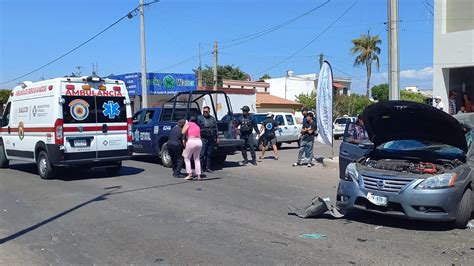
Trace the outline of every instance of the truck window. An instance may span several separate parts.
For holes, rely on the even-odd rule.
[[[287,125],[294,125],[295,123],[292,115],[285,115],[286,121],[287,121]]]
[[[278,124],[279,125],[285,125],[284,120],[282,115],[277,115],[275,119],[275,120]]]
[[[106,123],[123,122],[127,122],[126,111],[126,106],[124,102],[125,98],[123,97],[96,97],[97,109],[97,123]]]
[[[144,117],[143,122],[143,124],[148,124],[152,122],[154,113],[154,110],[147,110]]]
[[[10,111],[11,103],[8,103],[5,109],[3,114],[1,127],[3,127],[8,126],[10,118]]]
[[[140,123],[140,119],[143,112],[142,111],[138,111],[140,112],[135,113],[132,118],[132,121],[133,125],[138,125]]]
[[[95,96],[79,96],[81,97],[73,96],[63,96],[65,101],[63,105],[63,120],[65,124],[86,123],[96,123],[96,111]]]

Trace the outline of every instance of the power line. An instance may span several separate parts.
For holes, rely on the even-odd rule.
[[[54,63],[72,53],[88,43],[96,38],[108,30],[116,25],[123,20],[123,19],[128,18],[130,19],[136,15],[138,9],[139,9],[140,5],[139,5],[125,15],[120,18],[105,28],[101,31],[75,47],[60,56],[49,62],[25,74],[19,76],[10,80],[2,82],[0,82],[0,84],[4,84],[12,82],[27,76],[36,72]],[[158,1],[154,1],[146,3],[145,2],[144,6],[148,6],[157,2]]]
[[[319,9],[330,2],[332,0],[328,0],[323,3],[315,7],[314,7],[303,13],[286,21],[268,28],[255,33],[246,35],[236,38],[228,40],[220,41],[219,42],[220,44],[225,43],[234,42],[242,40],[244,40],[244,41],[240,42],[237,44],[230,45],[226,47],[221,48],[220,50],[237,45],[241,43],[246,42],[265,35],[288,25],[310,14]],[[211,43],[205,43],[208,44],[213,44]],[[249,40],[245,40],[243,39],[247,39]]]
[[[426,0],[420,0],[423,5],[432,16],[434,16],[434,14],[432,10],[430,9],[430,5],[428,4]]]
[[[321,36],[326,32],[335,24],[341,19],[357,4],[358,0],[355,0],[353,4],[347,9],[321,32],[315,37],[302,47],[283,60],[262,71],[258,72],[256,76],[260,74],[265,73],[272,69],[273,69],[278,66],[295,56],[314,42]]]

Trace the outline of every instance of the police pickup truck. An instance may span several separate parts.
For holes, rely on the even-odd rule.
[[[213,163],[221,163],[225,162],[227,155],[235,153],[243,145],[243,140],[236,139],[233,134],[228,134],[229,126],[227,122],[222,122],[219,113],[231,111],[231,107],[230,100],[224,91],[193,91],[179,93],[159,107],[144,108],[135,113],[132,120],[133,150],[135,154],[145,154],[159,156],[164,167],[171,167],[172,163],[167,147],[167,143],[171,129],[175,126],[180,119],[188,119],[192,116],[196,117],[201,115],[201,111],[204,106],[209,106],[211,110],[211,114],[216,118],[217,122],[219,143],[216,146],[211,159]],[[220,104],[215,104],[217,100]]]

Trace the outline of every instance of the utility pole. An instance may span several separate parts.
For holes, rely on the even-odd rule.
[[[218,60],[218,44],[216,40],[214,43],[214,49],[213,53],[214,57],[213,76],[213,89],[214,91],[217,90],[218,80],[217,74]]]
[[[322,52],[319,56],[319,60],[320,70],[322,67],[322,65],[324,61],[324,55]]]
[[[398,21],[399,23],[398,14],[398,0],[388,0],[388,30],[389,52],[389,100],[400,100],[399,83],[399,71],[400,73],[399,64],[398,36]]]
[[[203,85],[202,69],[201,56],[201,43],[199,43],[199,59],[198,76],[198,88],[202,87]]]
[[[148,106],[147,101],[147,81],[146,64],[146,60],[145,39],[145,32],[144,11],[144,0],[140,0],[140,21],[141,43],[141,76],[142,96],[142,100],[141,104],[142,108],[144,108]]]

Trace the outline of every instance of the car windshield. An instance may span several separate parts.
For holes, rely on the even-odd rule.
[[[335,124],[347,124],[349,122],[349,118],[338,118],[335,120]]]
[[[390,141],[379,146],[377,149],[390,152],[410,152],[415,151],[417,152],[422,151],[444,155],[462,155],[463,151],[460,149],[449,145],[433,142],[428,141],[412,140],[397,140],[393,141]]]

